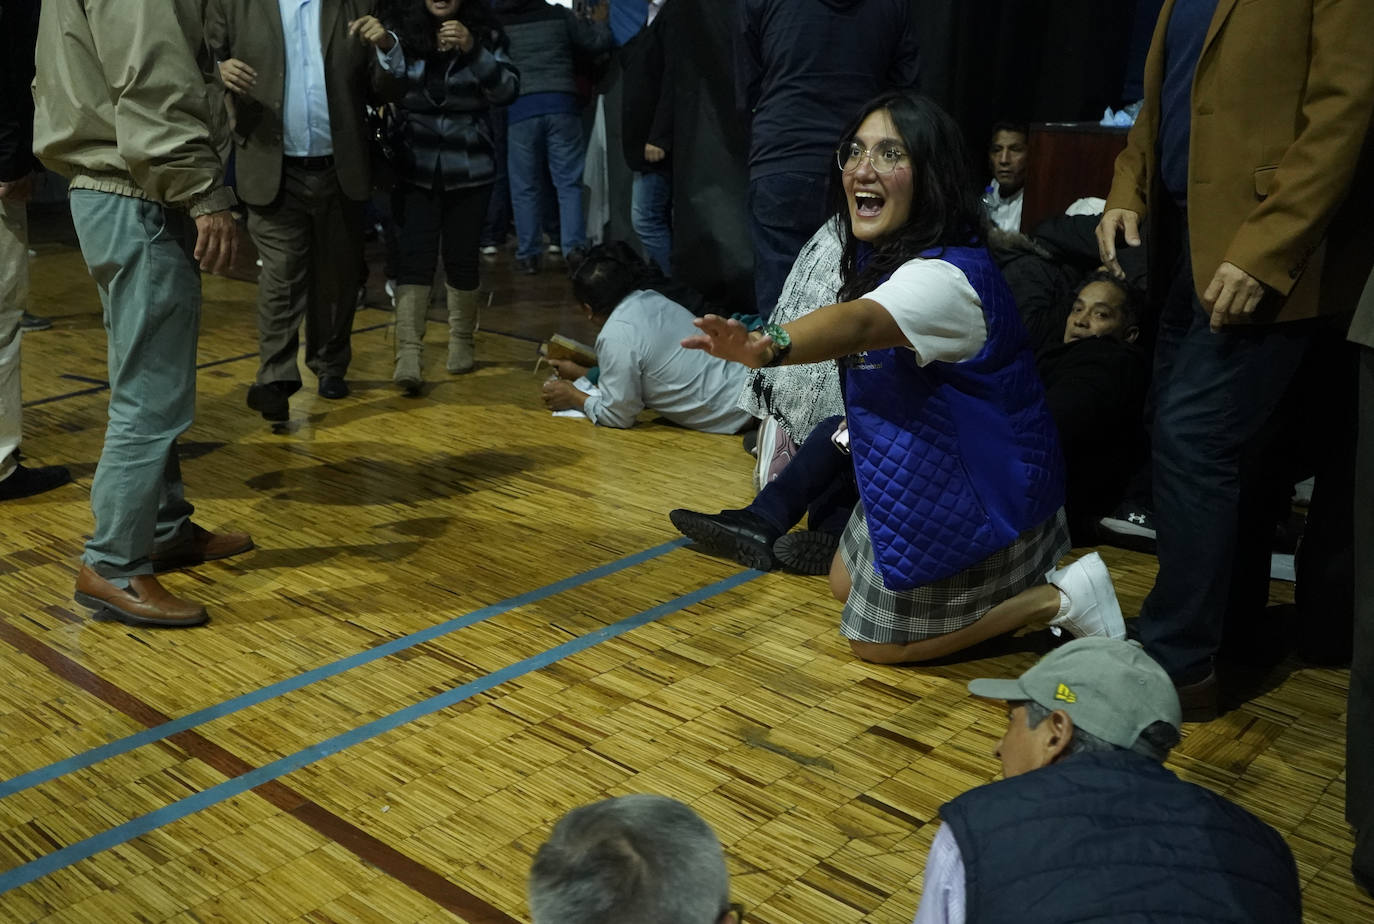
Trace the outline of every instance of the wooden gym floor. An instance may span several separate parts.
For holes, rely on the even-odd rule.
[[[598,431],[584,421],[551,418],[539,403],[534,342],[558,330],[589,341],[555,265],[534,279],[512,275],[509,250],[485,269],[493,306],[483,315],[478,371],[460,378],[442,372],[442,326],[432,324],[425,366],[434,383],[421,398],[401,398],[390,385],[389,313],[368,309],[357,314],[352,398],[329,403],[308,386],[294,399],[291,424],[275,432],[243,404],[256,364],[252,284],[207,277],[197,421],[183,442],[184,475],[202,525],[251,529],[259,548],[239,558],[167,577],[167,585],[210,606],[208,628],[156,633],[93,620],[70,600],[105,419],[104,342],[96,294],[67,232],[36,229],[32,310],[55,318],[55,329],[25,336],[25,449],[32,464],[68,463],[77,482],[39,498],[4,504],[0,569],[0,921],[508,922],[528,919],[522,888],[531,855],[567,808],[608,795],[650,790],[688,800],[717,830],[728,852],[735,898],[762,924],[909,923],[919,900],[923,862],[942,802],[997,775],[1002,709],[967,696],[967,678],[1016,674],[1034,661],[1045,633],[1034,633],[945,666],[890,668],[857,663],[837,633],[838,612],[822,579],[750,572],[683,547],[665,514],[675,506],[716,509],[748,502],[751,461],[735,438],[683,431],[646,417],[632,432]],[[1297,858],[1309,921],[1374,921],[1374,906],[1352,886],[1343,810],[1345,673],[1284,664],[1255,699],[1215,723],[1190,728],[1171,766],[1249,808],[1284,833]],[[1126,610],[1133,615],[1152,580],[1152,558],[1104,548]]]

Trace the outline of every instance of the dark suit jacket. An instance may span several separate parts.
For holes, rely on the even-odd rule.
[[[207,44],[217,60],[240,59],[257,71],[256,85],[250,96],[229,94],[235,117],[234,137],[237,154],[237,193],[249,205],[266,206],[277,197],[281,184],[283,128],[282,119],[285,70],[285,47],[279,6],[276,0],[209,0],[206,9]],[[365,200],[370,192],[369,150],[365,104],[379,77],[374,49],[347,35],[348,22],[373,12],[375,0],[322,0],[320,20],[330,121],[338,181],[344,194],[352,200]]]
[[[1194,77],[1188,183],[1188,221],[1195,283],[1200,296],[1221,262],[1231,262],[1274,290],[1255,315],[1258,322],[1285,321],[1351,310],[1374,261],[1374,224],[1368,220],[1374,197],[1374,147],[1369,138],[1374,107],[1374,58],[1369,49],[1374,6],[1369,0],[1220,0],[1204,43]],[[1166,195],[1159,182],[1157,144],[1167,25],[1175,0],[1166,0],[1156,27],[1145,69],[1145,102],[1117,164],[1107,208],[1126,208],[1144,215]]]

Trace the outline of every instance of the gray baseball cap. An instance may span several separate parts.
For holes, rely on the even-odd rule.
[[[1064,710],[1078,727],[1117,746],[1130,749],[1145,728],[1160,720],[1179,728],[1181,721],[1181,710],[1175,687],[1166,672],[1135,642],[1087,636],[1068,643],[1046,655],[1017,679],[975,679],[967,685],[972,694],[985,698],[1012,701],[1033,701],[1050,710]]]

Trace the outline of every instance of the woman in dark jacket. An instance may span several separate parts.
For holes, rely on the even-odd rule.
[[[361,37],[375,45],[384,71],[394,80],[401,127],[393,164],[397,179],[392,205],[399,246],[394,382],[411,395],[423,385],[421,349],[433,271],[442,244],[449,319],[448,372],[465,374],[474,368],[473,339],[479,304],[479,238],[495,176],[495,151],[489,123],[489,108],[509,104],[518,95],[519,73],[506,55],[507,38],[484,0],[394,0],[380,9],[382,28],[359,28]]]

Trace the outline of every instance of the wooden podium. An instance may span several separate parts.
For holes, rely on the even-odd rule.
[[[1128,129],[1088,122],[1031,123],[1028,141],[1028,165],[1022,211],[1021,230],[1029,234],[1043,219],[1062,213],[1075,200],[1089,196],[1105,198],[1110,190],[1116,156],[1125,146]]]

